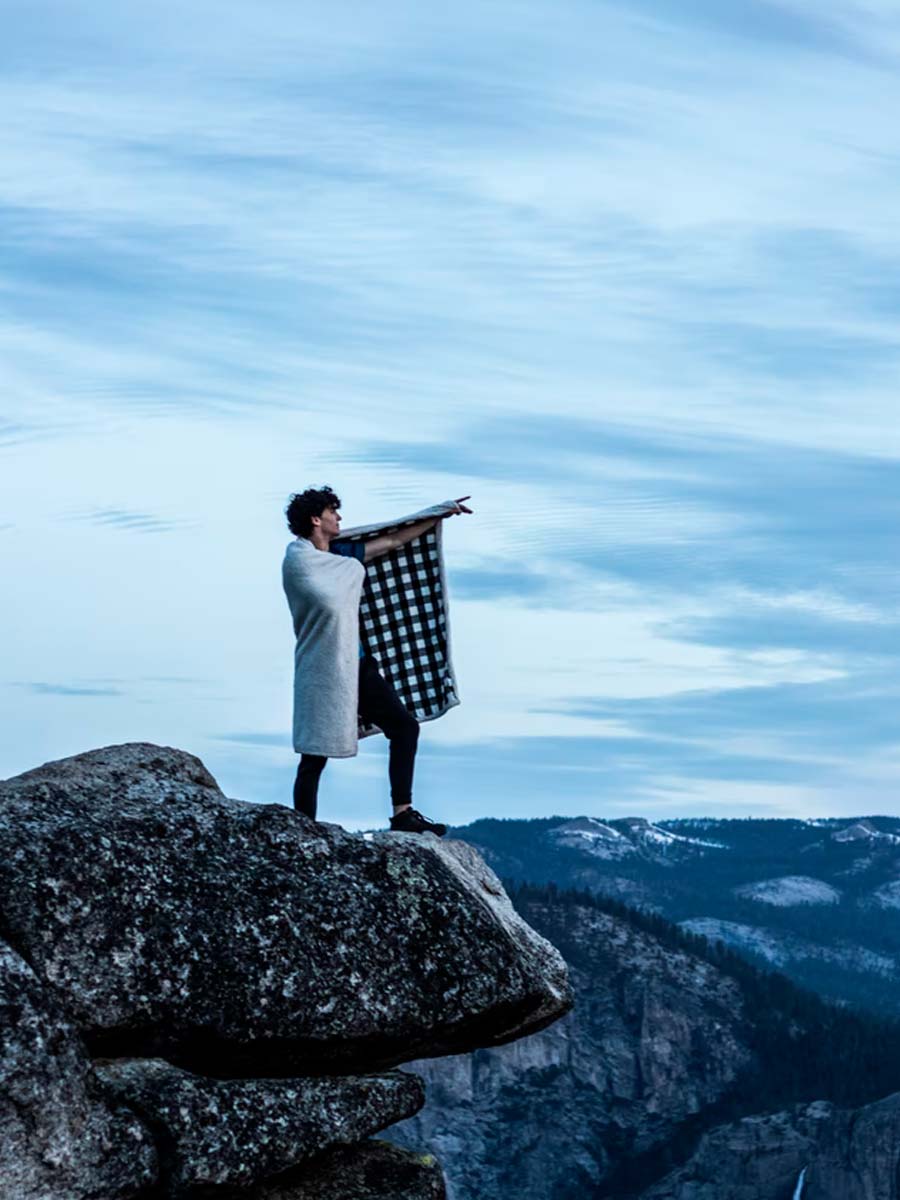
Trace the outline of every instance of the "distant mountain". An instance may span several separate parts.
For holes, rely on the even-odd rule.
[[[650,861],[667,861],[679,853],[687,857],[698,850],[726,848],[720,843],[673,832],[642,818],[628,818],[607,822],[591,817],[578,817],[550,830],[549,835],[558,846],[578,850],[602,860],[619,860],[634,857]]]
[[[676,819],[653,823],[639,817],[607,819],[584,816],[530,820],[479,820],[452,833],[477,846],[498,873],[507,880],[583,888],[662,915],[692,931],[722,940],[751,961],[777,967],[799,983],[833,999],[900,1016],[900,819],[876,816],[804,820],[752,819]]]
[[[852,841],[861,842],[888,842],[894,844],[900,843],[900,835],[878,829],[870,819],[863,819],[830,834],[833,840],[839,842],[848,842]]]
[[[451,1200],[583,1200],[590,1198],[694,1197],[697,1180],[712,1179],[710,1189],[696,1192],[696,1200],[735,1200],[751,1194],[762,1200],[787,1200],[803,1167],[815,1159],[837,1179],[841,1163],[880,1196],[887,1163],[859,1164],[827,1140],[843,1129],[856,1109],[900,1088],[900,1029],[895,1025],[835,1008],[770,972],[761,972],[730,951],[684,931],[656,915],[638,912],[607,898],[524,886],[512,895],[524,919],[556,945],[566,958],[576,998],[573,1011],[550,1028],[514,1044],[468,1055],[410,1064],[427,1081],[428,1103],[415,1118],[391,1128],[392,1141],[433,1151],[445,1168]],[[761,1123],[767,1131],[765,1172],[752,1175],[753,1132]],[[790,1115],[815,1103],[830,1116],[818,1145],[807,1116]],[[819,1200],[846,1200],[840,1191],[823,1190]],[[782,1156],[777,1156],[777,1133],[786,1129]],[[715,1191],[719,1172],[732,1190]],[[741,1153],[729,1153],[730,1135]],[[786,1117],[759,1116],[786,1110]]]

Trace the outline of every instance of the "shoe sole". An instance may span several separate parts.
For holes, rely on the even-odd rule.
[[[392,827],[388,831],[393,832],[414,833],[420,835],[426,833],[431,833],[438,837],[444,837],[447,831],[446,828],[442,828],[439,833],[436,829],[414,830],[397,829]]]

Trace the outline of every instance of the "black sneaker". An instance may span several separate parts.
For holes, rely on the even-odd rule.
[[[443,824],[431,822],[428,818],[413,808],[409,808],[390,818],[390,827],[391,831],[418,833],[430,832],[442,838],[447,832],[447,827]]]

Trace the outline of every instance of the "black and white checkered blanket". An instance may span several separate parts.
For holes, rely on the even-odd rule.
[[[460,703],[451,659],[448,602],[442,551],[442,520],[415,540],[368,562],[360,606],[360,636],[364,649],[377,659],[382,674],[393,685],[406,707],[420,721],[433,720]],[[339,542],[365,542],[430,517],[454,510],[452,500],[391,522],[340,530]],[[360,738],[380,731],[376,726],[359,726]]]

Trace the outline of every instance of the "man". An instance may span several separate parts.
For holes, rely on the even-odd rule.
[[[329,757],[349,757],[357,754],[357,721],[379,728],[390,741],[389,774],[393,811],[389,826],[393,831],[444,834],[447,826],[430,821],[412,806],[412,785],[419,726],[389,681],[382,676],[376,659],[365,651],[359,639],[359,604],[368,562],[419,538],[446,516],[473,511],[463,503],[469,496],[443,505],[439,514],[361,541],[340,542],[340,499],[329,486],[293,494],[286,509],[287,523],[297,539],[287,546],[282,576],[295,631],[294,748],[301,756],[294,787],[294,808],[315,820],[319,779]]]

